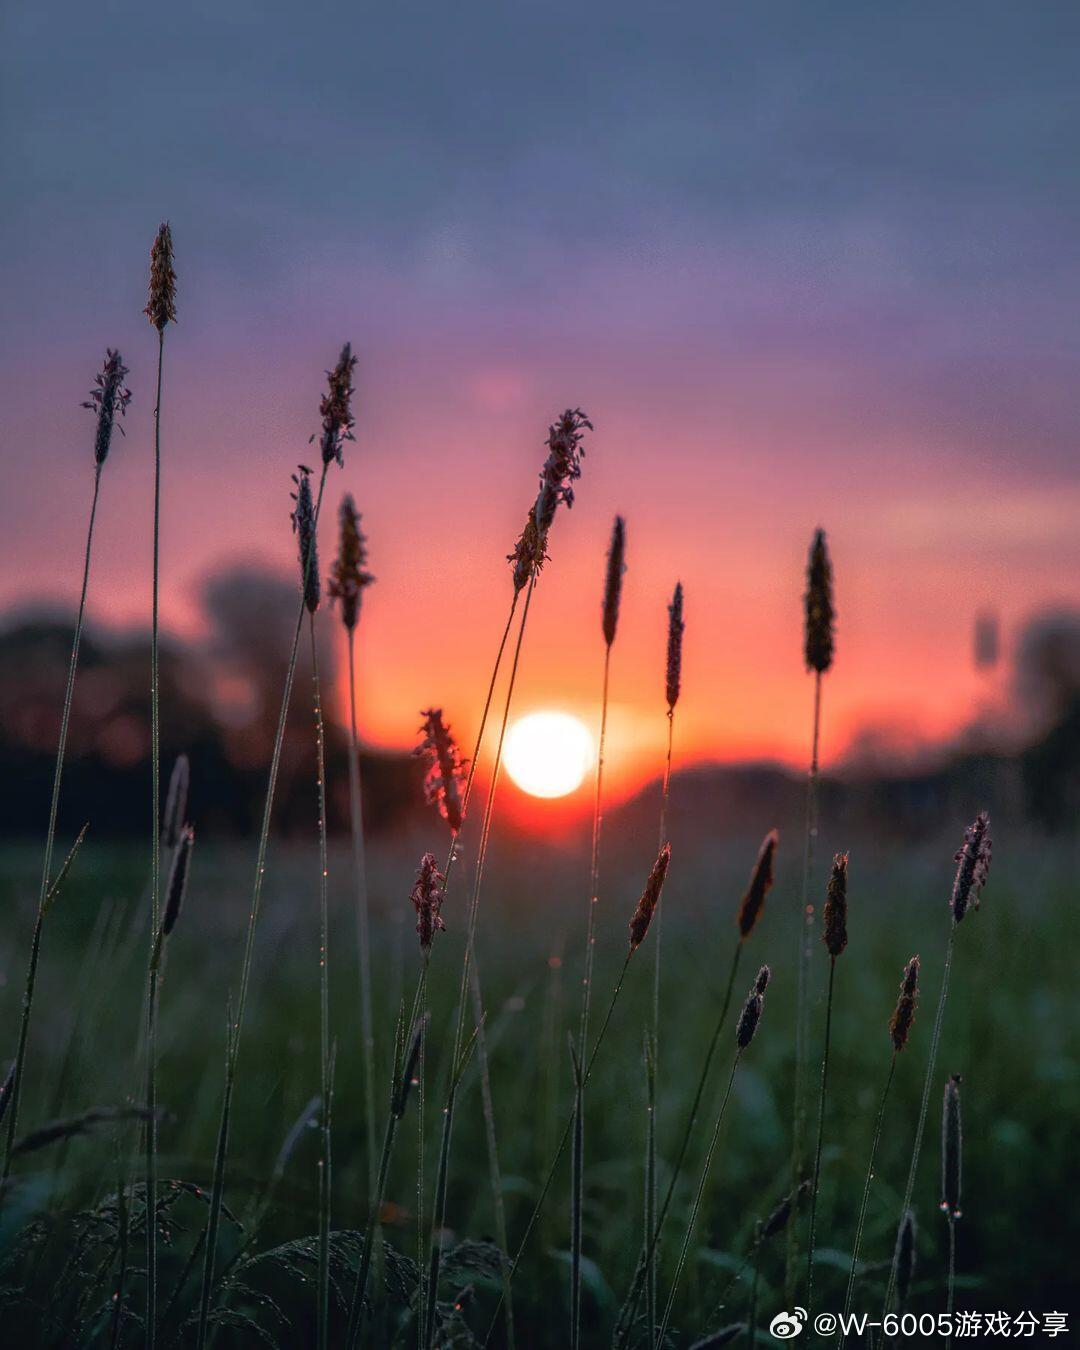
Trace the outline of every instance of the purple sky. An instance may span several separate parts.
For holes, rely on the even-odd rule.
[[[894,716],[937,735],[970,713],[969,630],[975,608],[993,602],[1011,624],[1036,607],[1080,595],[1077,513],[1080,87],[1076,79],[1080,13],[1073,4],[500,4],[359,6],[316,4],[49,5],[7,13],[0,52],[4,360],[0,380],[8,476],[0,510],[7,551],[0,602],[73,594],[85,511],[92,427],[79,405],[109,343],[124,351],[135,392],[127,435],[110,460],[91,609],[126,622],[145,616],[152,334],[142,316],[148,247],[159,218],[173,221],[180,276],[180,324],[170,332],[166,396],[165,614],[172,625],[198,626],[197,583],[210,567],[240,555],[290,567],[287,478],[315,424],[321,374],[347,336],[361,355],[359,437],[341,482],[361,500],[379,580],[369,614],[369,734],[388,742],[411,738],[415,707],[436,697],[469,717],[509,584],[501,566],[534,489],[544,427],[566,403],[585,405],[598,424],[574,516],[563,524],[523,697],[590,710],[595,678],[592,630],[611,513],[628,515],[633,583],[624,665],[627,728],[651,754],[655,637],[675,575],[687,582],[692,662],[687,723],[703,753],[796,752],[806,717],[796,624],[804,551],[814,525],[828,526],[838,557],[845,664],[837,664],[837,726]],[[416,635],[458,605],[441,670],[416,670]]]

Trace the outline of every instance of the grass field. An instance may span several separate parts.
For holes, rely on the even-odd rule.
[[[1080,1228],[1069,1201],[1076,1178],[1074,1136],[1079,1097],[1073,943],[1077,850],[999,829],[984,904],[960,928],[937,1076],[963,1074],[963,1217],[958,1226],[957,1308],[1067,1310]],[[822,836],[821,856],[850,847],[850,945],[838,963],[818,1227],[815,1308],[840,1311],[876,1105],[889,1064],[888,1023],[906,958],[922,955],[921,1007],[891,1093],[868,1215],[856,1309],[879,1314],[911,1148],[950,915],[947,906],[964,819],[916,849]],[[271,858],[238,1082],[226,1203],[249,1231],[225,1224],[220,1268],[243,1241],[249,1256],[306,1237],[309,1241],[241,1268],[216,1344],[313,1342],[318,1131],[312,1124],[294,1143],[269,1204],[261,1204],[283,1142],[319,1088],[317,855],[294,849]],[[573,1100],[566,1034],[577,1026],[588,858],[494,838],[477,937],[495,1115],[511,1249],[517,1245]],[[761,1220],[788,1189],[799,844],[783,840],[775,885],[741,962],[733,1011],[665,1233],[659,1288],[665,1298],[717,1098],[727,1077],[735,1014],[760,961],[774,970],[760,1029],[739,1070],[670,1329],[680,1347],[746,1315],[749,1271],[723,1296]],[[87,843],[48,922],[19,1131],[140,1099],[139,1054],[147,937],[145,856]],[[135,1225],[136,1126],[124,1121],[20,1155],[0,1219],[5,1345],[110,1344],[118,1239],[115,1206],[119,1158]],[[169,947],[160,1007],[160,1176],[208,1188],[222,1087],[226,1001],[237,978],[253,854],[205,845],[197,849],[183,921]],[[642,1035],[651,995],[651,953],[644,947],[632,964],[586,1096],[583,1343],[607,1344],[641,1244],[646,1119]],[[676,818],[665,910],[658,1123],[661,1184],[679,1134],[732,958],[736,909],[758,842],[680,841]],[[356,950],[345,845],[331,850],[331,1025],[337,1053],[333,1125],[333,1229],[354,1231],[333,1252],[354,1264],[367,1187]],[[495,1226],[475,1056],[459,1097],[447,1210],[446,1345],[483,1341],[498,1297],[498,1262],[489,1245]],[[423,840],[377,846],[371,859],[380,1138],[397,1007],[411,996],[419,961],[408,894]],[[565,1157],[513,1284],[518,1344],[529,1348],[569,1343],[569,1161]],[[409,1102],[383,1207],[384,1237],[405,1260],[384,1264],[390,1296],[372,1330],[387,1342],[414,1337],[407,1307],[416,1256],[416,1112]],[[468,851],[431,957],[425,1173],[430,1187],[460,968]],[[599,910],[594,1027],[626,951],[626,926],[651,860],[645,844],[613,841],[606,849]],[[943,1312],[947,1226],[939,1211],[941,1086],[935,1083],[915,1198],[919,1228],[911,1309]],[[36,895],[37,849],[9,848],[3,857],[0,1022],[14,1034]],[[198,1295],[198,1260],[187,1266],[205,1220],[205,1198],[164,1187],[174,1229],[160,1248],[160,1297],[183,1344]],[[783,1236],[762,1247],[758,1327],[783,1307]],[[132,1236],[122,1344],[139,1344],[141,1244]],[[826,953],[815,943],[813,1051],[820,1054]],[[342,1343],[345,1310],[334,1307],[330,1343]],[[347,1303],[352,1278],[338,1265],[333,1274]]]

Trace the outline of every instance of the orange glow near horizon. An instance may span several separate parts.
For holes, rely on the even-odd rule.
[[[674,727],[676,765],[768,759],[801,769],[808,753],[812,687],[802,661],[802,598],[807,547],[816,525],[827,529],[836,576],[837,656],[825,682],[822,761],[833,764],[868,733],[903,754],[952,736],[1002,693],[1005,665],[992,682],[973,667],[971,630],[976,611],[991,605],[1001,617],[1005,664],[1021,624],[1037,609],[1076,602],[1080,547],[1071,523],[1080,508],[1080,487],[1034,483],[1022,460],[972,477],[970,455],[945,452],[931,428],[919,448],[903,437],[874,446],[874,472],[861,472],[860,439],[851,428],[795,429],[748,376],[737,407],[723,409],[707,384],[695,387],[693,409],[665,430],[663,462],[658,464],[648,389],[595,362],[585,405],[595,421],[573,509],[560,508],[529,614],[511,717],[545,709],[567,713],[598,734],[603,657],[601,606],[605,555],[616,510],[627,519],[627,567],[618,633],[612,652],[605,795],[615,802],[661,774],[666,738],[664,675],[667,605],[676,579],[687,594],[683,682]],[[343,469],[331,468],[319,544],[324,570],[334,554],[338,502],[350,490],[362,512],[376,584],[366,590],[357,638],[357,703],[361,736],[375,748],[406,751],[415,745],[419,708],[442,706],[465,755],[470,755],[512,592],[507,556],[533,498],[547,421],[581,379],[572,369],[514,381],[507,363],[487,363],[447,349],[427,354],[419,371],[386,355],[362,367],[363,418]],[[231,422],[231,391],[208,382],[199,400],[174,392],[164,458],[161,604],[165,629],[194,640],[208,631],[199,590],[208,575],[241,562],[295,578],[289,473],[305,454],[320,368],[271,380],[272,358],[248,379],[252,426]],[[47,450],[14,461],[12,495],[20,504],[17,545],[0,584],[0,607],[42,598],[71,604],[78,576],[92,467]],[[142,406],[105,467],[90,586],[90,617],[120,626],[146,625],[150,598],[151,420]],[[348,714],[344,634],[336,611],[324,607],[318,621],[335,632],[340,660],[330,710],[345,725]],[[85,414],[76,406],[49,424],[49,446],[86,445]],[[490,765],[509,661],[496,691],[481,768]],[[427,384],[424,399],[409,401],[404,371]],[[957,529],[956,501],[963,499],[966,527]]]

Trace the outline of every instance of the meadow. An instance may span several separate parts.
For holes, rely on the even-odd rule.
[[[1078,1100],[1074,970],[1067,943],[1077,862],[1073,849],[1021,835],[1002,842],[981,910],[962,931],[937,1076],[964,1075],[963,1217],[958,1227],[958,1308],[1067,1309],[1078,1222],[1065,1202]],[[946,934],[955,842],[946,832],[916,849],[851,840],[850,941],[839,973],[821,1191],[816,1306],[839,1311],[877,1100],[889,1062],[888,1027],[905,958],[921,953],[925,994],[890,1097],[863,1246],[867,1267],[854,1308],[878,1314],[912,1140]],[[242,1222],[261,1216],[252,1250],[267,1254],[247,1271],[217,1343],[299,1345],[314,1341],[318,1129],[310,1122],[294,1143],[265,1210],[261,1203],[286,1137],[318,1091],[317,856],[293,848],[274,857],[258,945],[226,1203]],[[526,844],[493,848],[477,948],[487,1008],[492,1090],[511,1244],[521,1235],[574,1097],[566,1034],[576,1028],[588,859]],[[54,919],[24,1103],[26,1127],[136,1101],[146,933],[144,855],[87,844]],[[761,1027],[735,1085],[672,1325],[681,1346],[747,1316],[750,1270],[728,1289],[762,1220],[788,1189],[794,999],[791,967],[801,856],[782,840],[775,884],[739,974],[740,998],[761,960],[774,970]],[[17,1159],[18,1188],[2,1214],[7,1344],[108,1344],[116,1251],[116,1138],[130,1149],[132,1128],[108,1125]],[[225,999],[236,978],[251,851],[207,849],[195,856],[185,919],[170,950],[162,986],[160,1182],[209,1187],[222,1081]],[[583,1341],[607,1345],[641,1245],[646,1106],[642,1046],[652,971],[632,968],[589,1089],[586,1136]],[[703,1057],[736,936],[735,913],[758,842],[695,841],[674,857],[667,887],[659,1115],[660,1175],[674,1150]],[[500,1288],[480,1088],[473,1062],[462,1089],[448,1202],[444,1299],[465,1305],[445,1344],[483,1342]],[[362,1229],[366,1186],[355,929],[345,847],[331,851],[331,1009],[338,1049],[334,1113],[334,1229]],[[419,964],[408,890],[420,840],[399,840],[370,857],[378,1075],[388,1083],[394,1020]],[[569,1160],[565,1157],[513,1289],[519,1345],[562,1347],[569,1339]],[[403,1260],[386,1271],[390,1315],[380,1334],[408,1345],[416,1253],[416,1120],[407,1115],[384,1206],[384,1235]],[[946,1227],[940,1202],[937,1090],[913,1204],[920,1224],[911,1308],[943,1311]],[[649,848],[619,840],[604,883],[598,919],[597,990],[607,992],[617,973]],[[440,1101],[463,939],[464,888],[449,899],[432,969],[428,1106]],[[18,1013],[23,943],[33,916],[36,852],[25,848],[4,855],[3,1025]],[[170,1210],[159,1275],[166,1302],[187,1275],[169,1319],[177,1331],[193,1313],[199,1283],[187,1262],[205,1223],[205,1199],[181,1193]],[[705,1141],[701,1130],[676,1196],[662,1253],[661,1288],[675,1259]],[[764,1323],[783,1307],[784,1238],[763,1245],[758,1296]],[[124,1343],[139,1344],[140,1260],[133,1259]],[[712,1073],[704,1115],[711,1121],[731,1053],[726,1045]],[[342,1267],[331,1343],[342,1337],[350,1284]],[[813,1026],[820,1042],[823,961],[816,962]],[[236,1251],[247,1236],[226,1222],[222,1251]],[[436,1165],[429,1127],[427,1175]],[[678,838],[678,787],[671,831]]]

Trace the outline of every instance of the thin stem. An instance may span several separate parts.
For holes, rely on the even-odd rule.
[[[600,844],[603,800],[602,793],[610,676],[611,644],[606,642],[603,669],[601,709],[592,833],[588,910],[578,1050],[579,1065],[586,1053],[595,945],[596,910],[598,902]],[[581,1252],[584,1161],[584,1091],[575,1074],[575,1128],[572,1179],[571,1305],[572,1311],[572,1340],[575,1347],[580,1339]]]
[[[375,1052],[371,969],[369,912],[359,755],[355,660],[355,628],[348,630],[348,667],[350,702],[349,775],[351,834],[355,885],[360,985],[360,1010],[364,1087],[366,1146],[368,1173],[368,1204],[374,1195],[377,1168],[375,1110]]]
[[[421,1327],[425,1324],[426,1308],[426,1288],[424,1280],[424,1268],[426,1253],[426,1229],[425,1224],[426,1202],[425,1175],[425,1145],[426,1139],[425,1118],[426,1026],[422,1020],[420,1034],[420,1046],[417,1064],[417,1177],[416,1233],[417,1290],[417,1325]],[[426,1013],[426,1008],[421,1014],[422,1019]],[[430,957],[426,952],[425,961]]]
[[[373,1242],[379,1211],[384,1193],[397,1125],[397,1116],[390,1110],[387,1120],[376,1182],[375,1199],[367,1220],[354,1292],[346,1341],[346,1345],[351,1348],[358,1344],[364,1294],[371,1263]]]
[[[320,879],[319,883],[320,921],[320,1079],[322,1130],[322,1152],[319,1169],[319,1213],[317,1339],[319,1350],[326,1350],[329,1332],[329,1250],[331,1183],[330,1095],[328,870],[325,765],[325,731],[323,719],[314,612],[309,612],[309,627],[316,734]]]
[[[472,757],[468,765],[461,810],[463,828],[471,795],[482,743],[494,695],[495,686],[515,616],[519,595],[515,591],[501,638],[491,675]],[[456,835],[452,840],[444,872],[444,893],[448,892],[451,870],[458,856]],[[534,578],[526,595],[525,609],[527,610],[535,582]],[[524,617],[517,645],[519,650],[524,624]]]
[[[946,1343],[946,1350],[951,1350],[953,1339],[953,1316],[955,1297],[956,1254],[956,1218],[951,1212],[948,1216],[949,1238],[947,1298],[948,1331]]]
[[[611,647],[606,645],[603,672],[601,711],[592,833],[589,897],[580,1026],[578,1045],[579,1057],[583,1057],[587,1046],[588,1028],[595,946],[595,925],[599,877],[599,852],[602,823],[602,789],[607,725]]]
[[[810,1212],[808,1237],[807,1288],[807,1312],[812,1314],[813,1276],[813,1267],[816,1227],[816,1217],[826,1105],[828,1065],[831,1035],[831,1023],[836,960],[835,956],[831,956],[827,994],[824,1045],[822,1063],[817,1137],[810,1200]]]
[[[575,1105],[568,1117],[542,1187],[510,1267],[509,1277],[511,1281],[519,1268],[525,1248],[541,1213],[576,1117],[576,1094]],[[601,1045],[603,1041],[623,985],[633,952],[632,948],[626,956],[591,1053],[581,1073],[582,1088],[587,1086]],[[485,1346],[490,1339],[503,1305],[503,1299],[501,1293],[494,1314],[485,1337]]]
[[[159,672],[159,611],[161,459],[160,436],[163,365],[164,329],[160,326],[154,418],[154,470],[151,649],[151,797],[152,801],[151,896],[151,945],[156,944],[159,927],[160,847],[160,695]],[[147,1016],[147,1096],[149,1113],[146,1124],[146,1213],[146,1342],[147,1350],[153,1350],[156,1339],[157,1305],[157,1225],[153,1220],[156,1204],[156,1166],[157,1132],[154,1108],[156,1097],[156,1024],[157,970],[150,969]]]
[[[647,1128],[645,1183],[645,1232],[650,1235],[656,1231],[657,1194],[656,1149],[657,1116],[654,1099],[648,1114]],[[655,915],[654,979],[651,1034],[652,1039],[653,1077],[658,1071],[661,979],[662,932],[663,914]],[[666,833],[672,765],[674,708],[668,707],[668,733],[659,827],[659,849],[667,842]],[[650,1243],[652,1250],[647,1259],[646,1282],[646,1305],[650,1345],[656,1341],[657,1276],[656,1243]]]
[[[153,1345],[156,1338],[157,1306],[157,1284],[156,1223],[154,1219],[156,1208],[156,1162],[157,1140],[156,1101],[157,1022],[159,995],[159,970],[156,963],[157,952],[155,947],[148,976],[148,986],[146,1006],[146,1097],[147,1115],[144,1138],[145,1152],[147,1285],[146,1335],[148,1347]]]
[[[876,1156],[881,1134],[886,1104],[896,1068],[897,1053],[894,1049],[890,1062],[889,1070],[878,1108],[868,1166],[861,1199],[843,1311],[845,1316],[841,1321],[841,1335],[837,1350],[843,1350],[846,1339],[846,1318],[851,1309],[859,1259],[865,1219],[874,1172]]]
[[[957,924],[952,920],[945,956],[941,990],[932,1033],[925,1080],[911,1161],[901,1211],[901,1225],[911,1203],[929,1103],[932,1081],[941,1034],[949,984]],[[899,1248],[895,1248],[892,1260],[882,1316],[887,1315],[895,1292]]]
[[[118,1213],[117,1220],[118,1228],[119,1266],[117,1279],[113,1297],[113,1312],[110,1339],[111,1350],[118,1350],[124,1314],[124,1299],[128,1265],[129,1219],[126,1190],[126,1179],[123,1166],[123,1156],[118,1142],[116,1145],[118,1184],[117,1197]]]
[[[7,1116],[8,1122],[3,1167],[0,1177],[0,1205],[11,1168],[13,1147],[17,1129],[19,1105],[45,913],[47,908],[61,784],[77,666],[84,621],[93,536],[100,488],[101,464],[96,467],[86,541],[80,598],[68,668],[55,765],[37,914],[33,932],[22,1009],[22,1015]]]
[[[434,1194],[427,1296],[428,1302],[423,1344],[429,1350],[433,1347],[438,1296],[438,1283],[441,1260],[441,1232],[444,1225],[450,1151],[469,986],[469,972],[473,951],[484,868],[501,765],[503,748],[527,620],[536,580],[534,571],[529,583],[513,656],[493,768],[485,806],[472,895],[468,912],[467,929],[452,1056],[450,1062],[450,1080],[443,1117],[442,1139]]]
[[[658,1350],[662,1347],[673,1307],[678,1286],[686,1261],[692,1236],[727,1105],[729,1100],[742,1052],[738,1049],[733,1059],[731,1071],[722,1101],[716,1119],[708,1151],[703,1165],[675,1273],[656,1340],[652,1344]]]
[[[347,1334],[345,1343],[349,1350],[354,1350],[359,1341],[363,1304],[378,1224],[383,1203],[398,1119],[394,1105],[397,1098],[407,1045],[425,1003],[429,963],[429,954],[425,953],[418,978],[409,1019],[405,1026],[405,1045],[396,1045],[392,1076],[391,1101],[377,1176],[374,1200],[368,1215],[360,1261],[350,1307]]]
[[[806,1124],[805,1081],[808,1051],[809,990],[814,914],[810,898],[817,829],[817,801],[822,691],[822,673],[815,670],[811,754],[807,784],[804,863],[798,922],[796,1039],[791,1175],[792,1192],[797,1189],[802,1179],[803,1157],[803,1140]],[[798,1232],[797,1217],[793,1215],[787,1231],[785,1282],[785,1306],[793,1306],[795,1297]]]
[[[702,1067],[697,1086],[667,1189],[652,1231],[646,1233],[645,1240],[629,1295],[621,1313],[616,1330],[617,1344],[623,1344],[633,1323],[644,1285],[645,1274],[655,1253],[687,1152],[709,1076],[710,1070],[730,1006],[737,971],[744,944],[741,938],[735,948],[724,997]]]
[[[265,871],[270,827],[288,711],[292,690],[305,609],[303,598],[310,558],[309,554],[305,571],[273,748],[257,853],[255,874],[242,963],[238,1002],[228,1037],[224,1093],[215,1156],[197,1334],[197,1350],[205,1350],[214,1274],[217,1241],[223,1197],[233,1093],[237,1070],[240,1040],[253,959],[255,931],[259,912]],[[323,465],[314,515],[316,526],[320,514],[328,466]]]
[[[470,978],[476,1033],[476,1042],[489,1168],[489,1178],[493,1197],[496,1242],[498,1246],[508,1350],[514,1350],[515,1344],[512,1297],[509,1276],[508,1238],[494,1115],[493,1100],[483,1007],[477,958],[474,952]]]
[[[583,1121],[583,1094],[580,1066],[574,1054],[574,1082],[575,1086],[571,1158],[571,1335],[570,1340],[571,1350],[579,1350],[581,1330],[581,1275],[584,1144]]]

